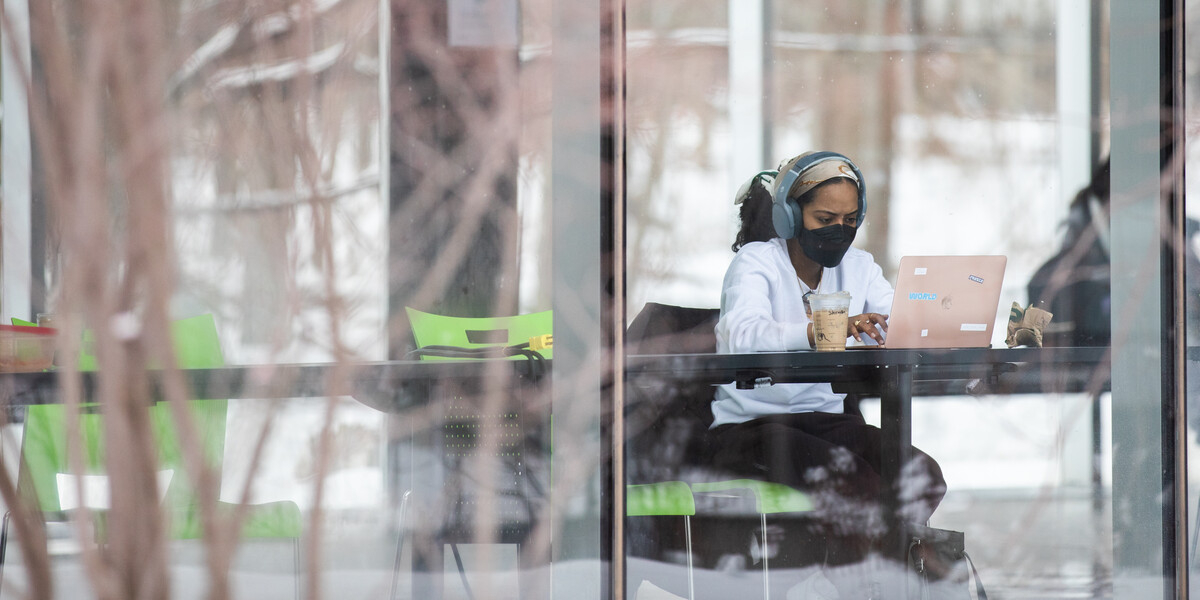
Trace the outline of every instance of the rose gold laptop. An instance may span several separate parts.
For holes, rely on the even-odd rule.
[[[885,342],[886,348],[951,348],[990,347],[1006,263],[1006,256],[906,256],[901,258]]]

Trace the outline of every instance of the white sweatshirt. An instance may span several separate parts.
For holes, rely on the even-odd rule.
[[[804,310],[803,294],[811,290],[796,276],[783,239],[775,238],[766,242],[754,242],[744,245],[735,256],[725,274],[722,290],[720,319],[716,327],[717,351],[723,353],[743,353],[807,349],[811,347],[807,333],[810,318]],[[760,385],[752,390],[738,390],[733,383],[718,387],[712,407],[715,418],[713,426],[742,422],[773,414],[819,411],[841,413],[844,395],[833,393],[829,383]],[[887,313],[892,305],[893,290],[870,253],[851,247],[837,268],[825,268],[816,293],[850,292],[851,296],[849,316],[866,312]]]

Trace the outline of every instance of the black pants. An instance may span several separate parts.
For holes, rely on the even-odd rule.
[[[808,492],[814,499],[818,516],[833,535],[858,536],[871,540],[883,540],[887,533],[882,501],[887,485],[882,476],[881,430],[867,424],[860,415],[808,412],[767,416],[738,424],[722,425],[710,431],[710,459],[713,466],[750,477],[784,484]],[[931,457],[913,447],[911,463],[902,466],[897,488],[887,490],[899,497],[896,520],[923,523],[927,521],[944,496],[946,487],[940,467]]]

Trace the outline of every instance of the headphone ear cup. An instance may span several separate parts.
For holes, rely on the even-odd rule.
[[[798,234],[799,228],[798,218],[800,214],[799,208],[793,200],[788,199],[783,203],[773,202],[772,218],[774,227],[777,235],[784,239],[790,239],[794,237]]]

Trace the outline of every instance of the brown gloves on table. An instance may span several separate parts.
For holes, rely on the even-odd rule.
[[[1008,324],[1006,343],[1008,347],[1023,346],[1042,347],[1043,328],[1051,321],[1053,314],[1031,305],[1023,310],[1018,303],[1013,302]]]

